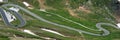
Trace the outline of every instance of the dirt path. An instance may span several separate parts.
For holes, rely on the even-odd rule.
[[[67,9],[68,11],[71,16],[79,18],[78,14],[75,13],[72,9],[68,8]]]
[[[86,13],[90,13],[92,12],[83,6],[78,6],[80,7],[76,10],[82,11]]]
[[[70,5],[69,0],[65,0],[65,5],[67,5],[68,7],[66,8],[71,16],[79,18],[78,14],[75,13],[74,10],[70,9],[72,8],[69,8],[68,4],[69,5]]]
[[[0,18],[0,21],[2,21],[2,18]]]
[[[65,2],[65,5],[69,5],[69,0],[65,0],[66,4]]]
[[[45,1],[47,0],[38,0],[40,8],[41,9],[48,9],[57,10],[54,8],[50,7],[46,5],[45,6]]]
[[[44,6],[45,0],[38,0],[40,8],[43,9],[45,9],[45,4]]]
[[[115,18],[117,23],[120,23],[120,16],[116,15],[115,14],[116,17]]]

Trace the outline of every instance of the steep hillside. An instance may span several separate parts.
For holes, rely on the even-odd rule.
[[[116,24],[120,22],[119,19],[120,21],[119,14],[119,5],[120,3],[117,3],[117,0],[9,0],[9,2],[4,4],[15,4],[20,6],[30,11],[31,12],[32,12],[38,16],[36,17],[35,17],[27,13],[23,10],[20,10],[19,12],[24,19],[26,20],[27,24],[24,26],[20,28],[15,28],[5,25],[1,17],[0,18],[0,40],[13,40],[17,39],[16,40],[20,39],[27,40],[31,39],[32,40],[55,40],[53,39],[60,40],[120,40],[120,30],[115,28],[112,28],[114,27],[110,25],[115,25],[116,27]],[[37,36],[29,34],[24,32],[24,30],[29,30],[36,34]],[[48,31],[43,30],[44,28],[50,30],[57,32],[58,34],[53,33]],[[30,6],[26,6],[22,3],[24,2],[26,2],[31,5]],[[98,23],[103,23],[103,25],[101,24],[100,26],[102,27],[98,27],[95,25],[99,24],[98,25],[100,24]],[[105,36],[105,31],[106,33],[107,34],[107,32],[111,33],[107,35],[106,34]],[[11,22],[14,24],[16,24],[16,20],[15,22]],[[41,19],[38,18],[41,17]],[[106,24],[107,22],[108,24],[108,25]]]

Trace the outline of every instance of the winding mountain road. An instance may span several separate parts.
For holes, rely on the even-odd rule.
[[[0,8],[0,13],[6,25],[9,26],[16,28],[18,27],[22,27],[27,24],[26,23],[26,22],[19,13],[13,10],[8,10],[9,12],[13,12],[14,15],[19,19],[20,23],[19,25],[14,25],[9,22],[5,14],[5,12],[3,8]]]
[[[6,7],[7,9],[7,6],[11,6],[16,7],[20,9],[30,15],[40,20],[41,21],[54,25],[68,29],[76,31],[80,33],[91,34],[89,35],[100,36],[105,36],[110,34],[110,33],[106,28],[105,30],[102,26],[101,28],[101,25],[107,25],[113,27],[117,29],[119,29],[117,26],[109,23],[97,23],[96,26],[98,29],[104,32],[103,34],[97,34],[85,31],[73,28],[69,26],[61,25],[50,21],[46,20],[43,18],[39,16],[34,13],[33,13],[26,9],[18,5],[12,4],[6,4],[2,5],[2,7]],[[73,22],[73,21],[63,17],[59,15],[56,15],[63,18],[64,18],[64,19],[69,21],[72,22]],[[43,12],[45,12],[44,10]],[[48,12],[47,11],[47,13],[48,13]],[[76,23],[76,22],[75,21],[75,23]]]

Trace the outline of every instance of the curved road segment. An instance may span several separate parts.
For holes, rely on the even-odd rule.
[[[14,25],[9,22],[5,14],[4,9],[0,8],[0,13],[6,25],[16,28],[21,27],[23,27],[26,23],[25,19],[24,21],[20,14],[13,10],[9,10],[7,11],[13,12],[14,15],[19,19],[20,23],[19,25]]]
[[[18,8],[30,15],[44,22],[54,25],[68,29],[76,31],[80,33],[91,34],[89,35],[100,36],[105,36],[110,34],[111,33],[107,30],[101,27],[101,25],[106,25],[111,26],[118,29],[119,28],[115,25],[108,23],[97,23],[96,26],[98,29],[104,32],[103,34],[97,34],[85,31],[73,28],[72,28],[69,26],[61,25],[50,21],[46,20],[43,18],[39,16],[34,13],[33,13],[22,7],[14,4],[4,4],[6,5],[2,5],[2,7],[13,6]],[[60,15],[59,14],[59,16],[60,16]]]

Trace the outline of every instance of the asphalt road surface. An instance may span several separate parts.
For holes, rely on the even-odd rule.
[[[3,8],[0,8],[0,13],[3,19],[5,24],[8,26],[16,28],[21,27],[23,27],[26,23],[26,22],[22,17],[20,14],[13,10],[7,10],[14,13],[13,14],[17,17],[20,22],[20,24],[18,25],[14,25],[9,22],[6,16]]]
[[[105,36],[110,34],[110,33],[106,28],[105,30],[102,26],[101,28],[101,25],[107,25],[113,27],[117,29],[119,29],[117,26],[109,23],[97,23],[96,26],[99,30],[103,31],[105,33],[99,34],[97,34],[85,31],[78,29],[72,28],[72,27],[59,24],[46,20],[43,18],[39,16],[34,13],[33,13],[26,9],[18,5],[12,4],[5,4],[1,6],[4,7],[11,6],[16,7],[20,9],[30,15],[40,20],[41,21],[54,25],[68,29],[76,31],[80,33],[83,33],[96,36]],[[70,19],[64,18],[68,20]],[[43,12],[45,12],[44,10]],[[47,11],[46,13],[48,13]],[[58,16],[60,16],[59,14]],[[61,15],[61,17],[62,17],[62,16]]]

